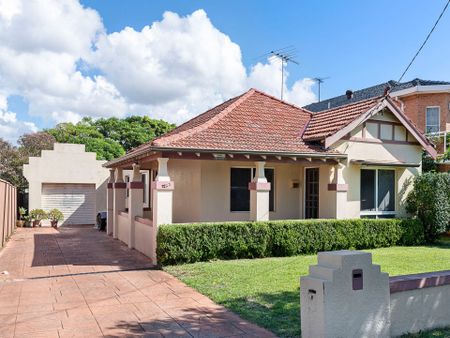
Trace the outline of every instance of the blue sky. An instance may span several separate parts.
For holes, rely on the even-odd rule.
[[[241,47],[244,64],[248,67],[258,61],[258,57],[270,50],[294,44],[297,49],[300,66],[292,65],[288,68],[291,82],[300,77],[330,76],[322,88],[322,98],[340,95],[347,89],[358,89],[392,79],[397,80],[427,34],[445,4],[446,0],[350,1],[259,1],[252,0],[242,1],[237,0],[221,1],[121,1],[83,0],[82,3],[99,11],[109,32],[118,31],[128,25],[138,30],[161,18],[163,12],[169,10],[185,16],[198,9],[204,9],[215,26],[227,35]],[[426,79],[450,80],[450,13],[446,13],[423,52],[405,77],[406,80],[418,77]]]
[[[280,84],[280,65],[259,57],[271,50],[291,45],[296,48],[299,65],[289,64],[285,100],[302,106],[317,99],[317,87],[310,79],[316,77],[329,77],[322,87],[322,99],[342,94],[348,89],[356,90],[392,79],[397,80],[433,25],[447,0],[307,1],[221,1],[156,1],[139,0],[117,1],[91,0],[44,0],[37,2],[22,0],[9,0],[10,6],[0,10],[0,136],[13,142],[23,133],[34,131],[67,121],[76,122],[85,115],[96,118],[140,114],[180,123],[253,86],[278,97]],[[450,10],[444,16],[428,43],[404,79],[418,78],[450,81]]]

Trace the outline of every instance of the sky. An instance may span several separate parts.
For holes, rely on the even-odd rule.
[[[0,0],[0,137],[14,143],[21,134],[41,130],[62,122],[77,122],[83,117],[124,117],[131,114],[146,115],[179,124],[216,105],[253,87],[280,97],[281,65],[277,59],[268,59],[264,55],[272,50],[292,45],[296,50],[295,63],[286,65],[284,100],[301,106],[318,100],[314,77],[328,77],[320,90],[322,99],[343,94],[348,89],[356,90],[392,79],[397,80],[433,25],[447,0],[307,1],[256,1],[252,0],[180,1],[133,0],[123,1],[84,0]],[[444,16],[424,49],[403,80],[418,78],[450,81],[450,10]]]

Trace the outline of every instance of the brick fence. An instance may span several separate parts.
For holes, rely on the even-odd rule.
[[[3,247],[4,243],[9,237],[15,229],[17,217],[17,192],[16,188],[10,183],[0,179],[0,247]]]
[[[318,256],[318,264],[310,267],[309,275],[301,278],[301,322],[303,338],[348,337],[393,337],[435,328],[450,326],[450,271],[445,271],[422,274],[399,276],[389,278],[388,274],[381,272],[380,266],[372,264],[372,258],[370,253],[344,250],[332,252],[321,252]]]

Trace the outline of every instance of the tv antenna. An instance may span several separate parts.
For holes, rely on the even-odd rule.
[[[316,77],[312,79],[318,84],[318,102],[322,101],[321,100],[321,84],[324,83],[325,80],[331,78],[329,77]]]
[[[276,58],[280,60],[281,62],[281,87],[280,96],[281,100],[283,100],[284,88],[284,67],[289,63],[293,63],[299,65],[299,62],[294,59],[296,57],[297,51],[296,53],[296,48],[291,45],[280,49],[274,50],[273,50],[259,57],[261,57]]]

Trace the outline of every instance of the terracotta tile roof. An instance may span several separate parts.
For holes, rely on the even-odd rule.
[[[165,135],[153,141],[152,146],[156,147],[186,149],[221,150],[302,153],[336,153],[333,151],[325,151],[321,146],[303,142],[302,134],[311,118],[311,113],[303,109],[279,100],[252,88],[247,93],[226,102],[189,121]]]
[[[304,140],[313,140],[322,139],[333,134],[339,130],[346,126],[362,114],[374,107],[380,102],[380,97],[377,97],[362,101],[361,101],[336,108],[323,111],[314,114],[303,136]]]

